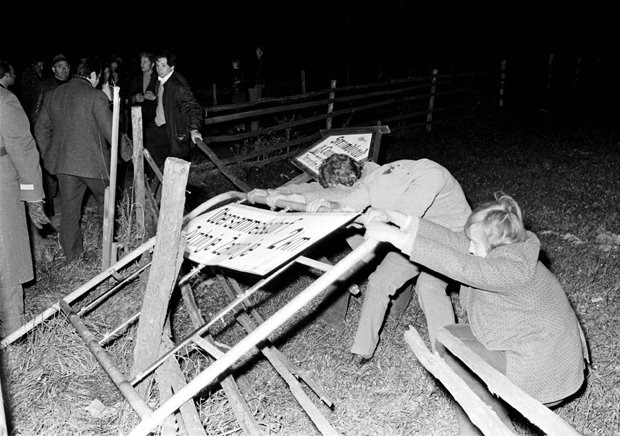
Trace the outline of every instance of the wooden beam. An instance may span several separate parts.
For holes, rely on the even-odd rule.
[[[154,250],[152,264],[144,297],[136,337],[134,351],[134,362],[132,366],[132,375],[138,373],[158,356],[159,347],[152,347],[160,342],[167,313],[169,301],[178,276],[183,257],[184,239],[181,234],[185,201],[185,192],[189,171],[190,163],[184,160],[176,158],[166,158],[161,208],[158,223],[157,241]],[[145,383],[139,387],[139,392],[144,396],[147,391]]]

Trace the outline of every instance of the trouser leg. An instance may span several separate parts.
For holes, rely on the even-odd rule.
[[[423,269],[419,275],[416,283],[416,287],[419,303],[426,320],[431,348],[435,351],[436,332],[443,326],[455,323],[455,318],[454,309],[450,298],[446,292],[447,282],[441,278]]]
[[[379,342],[379,335],[391,297],[407,282],[419,273],[418,267],[401,254],[390,250],[376,269],[369,277],[367,286],[364,296],[358,327],[351,350],[352,353],[371,358]]]
[[[59,174],[58,177],[61,200],[61,210],[60,233],[59,237],[61,246],[67,260],[73,260],[79,258],[83,252],[83,242],[80,224],[82,212],[82,202],[87,186],[79,177],[69,175]]]
[[[484,403],[491,407],[501,420],[510,430],[514,431],[514,427],[510,418],[508,405],[489,391],[484,382],[463,363],[438,342],[436,347],[439,354],[454,371],[472,390]],[[473,336],[469,325],[453,324],[446,327],[449,331],[494,368],[505,375],[506,369],[506,362],[505,351],[490,351]],[[473,424],[462,407],[455,401],[455,412],[461,435],[474,436],[479,436],[483,433]]]
[[[44,168],[42,168],[42,176],[44,193],[45,197],[45,201],[44,208],[46,215],[50,216],[54,216],[55,214],[54,200],[58,192],[58,181],[56,176],[51,174]]]
[[[23,288],[21,284],[17,284],[15,285],[6,285],[0,287],[0,335],[4,338],[23,325],[24,317]]]

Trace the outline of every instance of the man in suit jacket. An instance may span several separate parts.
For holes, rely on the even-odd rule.
[[[191,158],[190,149],[191,143],[196,143],[197,138],[203,140],[200,131],[203,121],[203,115],[202,108],[196,99],[189,85],[183,76],[175,70],[176,62],[176,56],[168,51],[156,56],[156,70],[159,77],[158,98],[156,110],[155,123],[160,129],[165,128],[170,146],[169,151],[169,156],[190,160]]]
[[[96,89],[101,73],[101,65],[97,59],[85,58],[78,67],[77,75],[66,84],[51,91],[47,94],[41,111],[35,125],[35,135],[42,155],[44,167],[51,173],[58,176],[61,204],[60,244],[68,261],[81,257],[83,253],[83,240],[80,226],[82,201],[87,188],[93,193],[101,208],[103,204],[105,189],[109,183],[109,169],[112,126],[112,115],[107,97],[101,90]]]
[[[39,153],[31,133],[28,118],[17,98],[7,87],[14,83],[15,77],[13,68],[8,62],[0,60],[0,205],[0,282],[0,336],[4,337],[21,326],[24,314],[23,291],[22,283],[28,282],[34,278],[32,258],[24,204],[26,202],[31,220],[36,227],[41,228],[50,221],[43,211],[43,192]]]

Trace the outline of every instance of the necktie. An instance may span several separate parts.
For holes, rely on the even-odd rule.
[[[156,108],[155,125],[160,126],[166,123],[165,117],[164,113],[163,102],[164,87],[162,83],[159,83],[158,89],[157,104]]]

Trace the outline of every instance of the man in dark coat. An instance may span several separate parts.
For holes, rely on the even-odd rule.
[[[59,86],[68,83],[71,69],[69,61],[63,54],[57,54],[52,60],[52,70],[53,76],[40,81],[34,95],[30,110],[30,119],[33,127],[42,108],[45,94]],[[43,184],[45,195],[45,209],[47,214],[51,216],[55,215],[54,200],[58,192],[58,179],[43,168]]]
[[[87,188],[91,191],[102,209],[105,189],[109,183],[110,148],[112,129],[112,115],[107,97],[101,90],[95,88],[101,76],[101,65],[97,59],[85,58],[78,67],[76,76],[66,84],[51,91],[46,95],[43,106],[35,125],[35,134],[43,159],[43,164],[48,171],[58,177],[61,203],[60,244],[68,261],[81,257],[83,250],[83,242],[80,224],[82,212],[82,201]]]
[[[181,158],[187,160],[191,160],[190,148],[191,142],[195,144],[197,139],[203,139],[200,131],[203,121],[203,113],[202,108],[196,99],[188,83],[182,75],[175,70],[176,62],[176,56],[168,51],[156,56],[156,70],[159,77],[158,98],[156,110],[155,123],[159,128],[165,128],[170,146],[169,156]]]
[[[0,60],[0,205],[0,282],[0,336],[5,337],[22,325],[24,314],[23,291],[22,284],[34,278],[31,252],[24,203],[27,202],[29,214],[34,225],[40,228],[49,222],[43,211],[43,192],[39,154],[30,130],[28,118],[16,96],[6,88],[14,83],[15,77],[13,68],[8,62]]]

